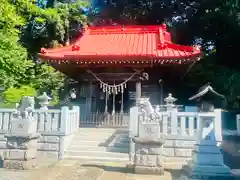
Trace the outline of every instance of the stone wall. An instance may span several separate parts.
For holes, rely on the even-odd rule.
[[[223,154],[224,159],[224,163],[232,169],[240,169],[240,136],[223,136],[223,141],[221,145],[221,149]]]
[[[1,153],[5,150],[3,149],[6,149],[6,138],[4,137],[5,133],[1,133],[0,131],[0,155],[1,157]]]
[[[52,159],[57,159],[59,154],[60,146],[60,136],[58,135],[50,135],[52,134],[44,135],[42,133],[42,135],[38,142],[39,144],[38,150],[40,154],[44,156],[45,157],[54,158]]]
[[[39,154],[41,157],[50,158],[53,160],[57,160],[60,155],[60,150],[62,145],[63,150],[63,152],[67,149],[71,142],[73,135],[74,134],[68,135],[64,135],[59,133],[57,134],[56,134],[45,133],[41,135],[41,137],[38,142],[38,150]],[[0,133],[0,157],[2,153],[6,148],[6,138],[4,137],[5,133]],[[64,144],[61,145],[61,142],[62,143]]]
[[[163,152],[165,157],[187,157],[185,158],[191,157],[191,153],[194,147],[194,145],[196,142],[194,138],[186,137],[187,138],[174,136],[172,137],[168,137],[166,141],[165,140],[164,148],[164,152]]]
[[[164,145],[163,146],[163,152],[165,164],[165,168],[170,169],[179,169],[184,165],[188,162],[187,161],[191,158],[192,151],[196,142],[194,137],[190,137],[174,136],[167,136],[167,138]]]
[[[165,157],[166,168],[174,169],[176,168],[178,169],[182,167],[182,165],[186,164],[189,159],[191,159],[191,155],[194,148],[195,141],[193,137],[184,137],[172,136],[168,136],[166,141],[165,142],[164,146],[163,153]],[[229,136],[223,135],[223,140],[220,146],[223,155],[224,161],[225,164],[233,169],[239,169],[240,167],[240,136]]]

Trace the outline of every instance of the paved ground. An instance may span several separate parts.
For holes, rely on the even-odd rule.
[[[125,169],[123,165],[117,164],[111,164],[97,165],[86,163],[80,163],[79,161],[69,160],[64,160],[54,164],[46,164],[42,166],[37,169],[28,171],[12,171],[8,170],[0,169],[0,180],[115,180],[144,180],[148,179],[155,180],[159,180],[159,176],[139,175],[133,174]],[[167,171],[164,176],[161,177],[161,180],[174,180],[177,178],[172,178],[171,173]]]
[[[143,175],[134,174],[129,171],[123,167],[126,165],[114,164],[110,163],[102,165],[97,165],[86,163],[81,162],[73,160],[63,160],[54,164],[48,163],[43,165],[37,169],[29,171],[12,171],[0,169],[0,180],[160,180],[158,179],[165,180],[178,180],[180,176],[179,171],[175,170],[176,171],[166,171],[164,176]],[[238,170],[234,173],[238,174],[240,173]]]

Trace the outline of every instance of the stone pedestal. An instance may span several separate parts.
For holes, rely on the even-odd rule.
[[[133,142],[135,143],[135,153],[133,167],[135,173],[146,174],[157,174],[161,175],[164,174],[164,167],[162,153],[162,146],[165,140],[164,136],[161,138],[152,139],[144,138],[133,138]]]
[[[184,169],[189,180],[190,179],[198,180],[203,179],[208,179],[219,180],[223,179],[225,180],[229,180],[233,179],[230,168],[223,163],[223,157],[218,146],[217,147],[217,142],[215,137],[214,124],[214,119],[211,117],[201,117],[200,120],[200,127],[199,129],[197,142],[193,151],[192,158],[192,159]]]
[[[133,168],[135,173],[150,174],[155,174],[162,175],[164,172],[164,168],[162,154],[162,147],[165,140],[165,136],[160,133],[160,114],[155,112],[149,101],[149,99],[145,98],[139,98],[138,101],[138,106],[142,109],[137,112],[138,116],[137,123],[131,124],[137,127],[131,127],[134,131],[134,137],[131,137],[131,141],[130,148],[131,146],[130,159],[131,163],[127,166]]]
[[[11,122],[9,134],[5,135],[7,139],[7,148],[3,155],[4,161],[3,159],[3,164],[4,168],[9,169],[17,169],[21,170],[30,169],[36,167],[37,163],[38,145],[38,139],[41,135],[38,133],[36,133],[37,129],[37,120],[33,117],[32,112],[34,104],[32,97],[27,97],[27,96],[22,99],[20,107],[13,115]]]
[[[33,134],[9,134],[5,136],[7,139],[7,149],[4,153],[4,159],[3,164],[4,168],[9,169],[17,169],[22,170],[34,168],[37,166],[37,154],[38,138],[41,136],[37,133]]]

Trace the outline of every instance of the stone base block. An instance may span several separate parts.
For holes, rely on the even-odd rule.
[[[207,179],[212,180],[234,180],[234,177],[233,177],[229,168],[229,167],[224,165],[220,166],[202,165],[195,164],[193,163],[188,163],[190,164],[183,167],[183,168],[185,176],[190,180],[203,180]]]
[[[231,169],[227,166],[223,164],[221,166],[217,166],[207,165],[196,164],[192,162],[189,162],[187,166],[184,166],[185,169],[189,172],[193,173],[198,172],[204,174],[213,174],[218,175],[216,174],[223,175],[230,175],[231,173]]]
[[[6,169],[24,170],[32,169],[37,167],[38,163],[37,164],[37,159],[33,159],[31,160],[26,161],[12,160],[4,160],[3,163],[3,167]]]
[[[157,167],[141,166],[132,164],[128,164],[126,167],[133,170],[134,173],[141,174],[150,174],[159,175],[163,175],[164,173],[164,168],[162,167]]]
[[[9,149],[4,152],[4,159],[9,160],[26,160],[24,161],[28,160],[35,159],[37,155],[37,149],[22,150],[18,149]]]
[[[236,180],[235,177],[231,176],[223,176],[207,175],[203,175],[199,174],[199,175],[190,176],[188,175],[184,175],[180,176],[180,179],[187,180]]]

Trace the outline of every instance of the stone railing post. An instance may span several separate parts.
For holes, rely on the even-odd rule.
[[[172,135],[176,135],[178,132],[178,123],[177,114],[178,110],[175,108],[170,111],[171,121],[171,133]]]
[[[64,136],[60,136],[59,141],[59,146],[58,159],[60,160],[64,159],[64,147],[65,145]]]
[[[133,160],[134,153],[135,149],[135,145],[133,141],[133,137],[137,136],[138,134],[138,124],[139,108],[137,106],[130,108],[130,114],[129,131],[129,137],[130,141],[129,148],[129,158],[131,163]]]
[[[216,109],[214,110],[215,116],[214,124],[215,128],[215,135],[217,143],[220,144],[222,141],[222,110],[220,109]]]
[[[69,107],[65,106],[64,105],[61,109],[61,115],[60,128],[60,132],[66,135],[70,133],[69,130]]]
[[[236,120],[237,130],[237,134],[240,134],[240,114],[237,114],[236,116]]]
[[[70,133],[69,130],[69,107],[65,106],[64,105],[61,109],[61,114],[60,129],[61,135],[59,139],[59,146],[58,159],[60,160],[64,158],[64,149],[65,145],[64,136],[68,135]]]
[[[73,109],[75,114],[74,115],[74,133],[77,132],[78,128],[79,128],[80,114],[80,110],[79,106],[74,106]]]

